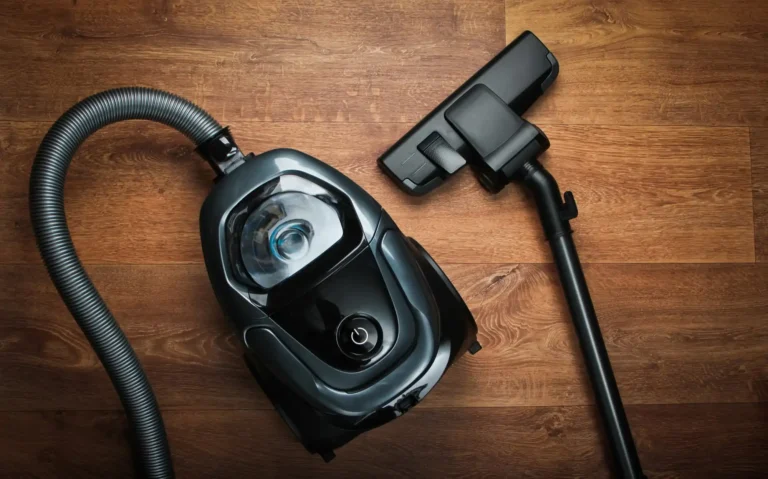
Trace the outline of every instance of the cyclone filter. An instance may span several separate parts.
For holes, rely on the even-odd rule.
[[[275,194],[262,202],[245,220],[240,238],[240,250],[246,271],[253,281],[263,288],[271,288],[299,271],[327,250],[343,237],[343,229],[339,213],[335,207],[316,197],[306,193],[293,191]]]

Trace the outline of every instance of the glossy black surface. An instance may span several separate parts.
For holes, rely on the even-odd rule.
[[[408,247],[405,239],[399,231],[392,229],[394,225],[385,213],[381,224],[370,245],[393,305],[398,324],[398,334],[390,353],[377,356],[366,368],[358,371],[350,371],[338,368],[320,360],[305,348],[293,347],[298,341],[281,329],[257,327],[247,330],[246,341],[249,348],[267,357],[271,364],[293,374],[295,378],[305,378],[296,384],[308,397],[341,415],[352,416],[354,410],[360,415],[377,407],[419,378],[434,356],[439,328],[439,311],[427,282]],[[386,380],[374,381],[386,373]],[[282,344],[286,344],[291,354],[287,354]]]
[[[242,336],[249,367],[282,415],[310,452],[326,453],[364,431],[400,415],[420,401],[434,386],[449,365],[475,338],[477,330],[471,315],[457,294],[450,294],[446,278],[435,273],[425,255],[404,237],[392,220],[372,198],[338,171],[296,150],[276,150],[257,156],[249,155],[242,166],[220,179],[201,209],[201,236],[206,266],[219,302]],[[236,235],[239,208],[260,197],[262,189],[268,189],[283,175],[300,175],[331,193],[333,203],[345,209],[345,237],[356,238],[341,252],[323,254],[296,275],[269,289],[260,288],[239,272],[232,250],[240,243],[227,235]],[[346,318],[366,318],[372,322],[351,324],[351,330],[341,323]],[[350,342],[363,350],[346,350]]]
[[[464,351],[469,349],[471,344],[476,342],[477,328],[471,312],[452,283],[435,261],[419,243],[414,238],[408,238],[409,246],[413,252],[415,257],[429,284],[438,306],[440,316],[441,336],[450,340],[451,350],[449,364],[458,358]]]
[[[391,350],[397,337],[398,323],[386,285],[370,248],[366,248],[342,268],[307,292],[293,300],[271,315],[272,319],[319,358],[330,365],[343,370],[357,370],[365,368],[385,355]],[[380,346],[374,355],[369,350],[353,359],[339,347],[337,332],[343,319],[356,315],[363,315],[375,319],[382,334],[378,334],[376,345]]]
[[[551,146],[549,140],[539,128],[521,118],[499,97],[484,85],[476,85],[455,102],[446,112],[445,117],[461,136],[477,152],[477,159],[472,165],[484,187],[494,193],[498,192],[511,180],[527,161],[537,158]]]
[[[466,163],[472,164],[476,159],[476,153],[445,118],[446,110],[471,88],[477,85],[485,85],[497,95],[518,115],[522,115],[543,93],[557,77],[559,70],[558,62],[550,51],[533,33],[526,31],[508,45],[495,57],[448,97],[379,158],[378,163],[381,168],[404,191],[413,195],[422,195],[434,189]],[[436,132],[441,140],[441,150],[426,150],[424,141]]]
[[[337,344],[342,353],[354,360],[365,360],[375,354],[380,344],[380,339],[381,335],[378,323],[375,319],[358,314],[354,314],[344,319],[339,325],[336,332]]]

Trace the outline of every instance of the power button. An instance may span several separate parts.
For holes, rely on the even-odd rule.
[[[339,347],[343,354],[353,359],[360,360],[364,360],[376,353],[379,345],[379,333],[378,328],[374,321],[364,316],[354,315],[346,318],[340,323],[337,332],[337,342]]]

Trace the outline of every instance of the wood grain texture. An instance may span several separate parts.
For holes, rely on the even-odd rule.
[[[665,128],[554,126],[547,129],[553,145],[544,160],[564,189],[573,190],[581,215],[573,224],[581,257],[587,262],[754,262],[748,130],[740,128]],[[202,263],[198,229],[198,209],[211,187],[212,173],[191,151],[192,145],[177,132],[144,121],[109,127],[88,140],[74,160],[67,179],[66,206],[74,241],[84,262],[132,264],[165,263]],[[404,195],[378,169],[374,160],[407,130],[407,124],[305,124],[245,122],[231,125],[242,147],[260,151],[283,146],[298,148],[335,166],[373,194],[406,233],[416,235],[440,264],[467,263],[551,262],[532,200],[521,189],[509,188],[495,197],[483,192],[469,171],[464,171],[429,197],[415,198]],[[0,184],[0,263],[38,263],[38,255],[31,233],[26,205],[29,168],[47,125],[39,123],[0,123],[0,141],[5,159],[0,168],[7,181]]]
[[[768,3],[761,0],[664,0],[335,0],[167,1],[30,0],[0,12],[0,477],[132,477],[132,463],[124,414],[106,375],[41,266],[28,218],[27,183],[36,147],[53,121],[80,98],[108,88],[135,84],[171,90],[200,104],[232,129],[244,150],[294,147],[329,162],[373,194],[407,233],[415,235],[445,269],[477,317],[483,351],[458,361],[424,402],[404,417],[349,443],[330,466],[304,452],[280,420],[242,362],[240,348],[210,289],[199,246],[198,211],[214,177],[182,135],[143,121],[111,126],[87,141],[72,164],[65,189],[68,220],[80,256],[140,356],[163,409],[179,477],[607,477],[606,455],[575,337],[531,200],[514,187],[495,197],[485,194],[466,171],[426,198],[406,198],[374,165],[380,154],[523,29],[533,30],[560,59],[560,78],[525,116],[545,130],[553,145],[543,160],[565,190],[573,190],[581,213],[572,226],[646,474],[653,478],[765,477],[768,416],[768,88]]]
[[[629,404],[768,402],[768,265],[588,265],[586,272],[624,401]],[[419,408],[583,405],[593,403],[577,345],[552,265],[451,265],[445,269],[469,305],[478,322],[483,353],[462,359],[452,368]],[[176,266],[92,266],[88,270],[140,356],[163,409],[271,409],[242,361],[240,348],[215,301],[202,265]],[[38,410],[117,409],[120,405],[99,362],[69,315],[41,266],[7,266],[0,268],[0,318],[0,357],[4,379],[0,384],[0,410]]]
[[[535,407],[527,408],[467,408],[435,410],[416,408],[400,419],[358,438],[343,449],[330,465],[304,452],[274,411],[167,411],[165,418],[178,476],[187,478],[220,477],[284,477],[288,472],[293,477],[539,477],[543,478],[608,477],[593,409],[584,407]],[[719,405],[714,404],[630,406],[628,410],[648,477],[681,478],[763,478],[768,464],[764,451],[768,445],[766,408],[751,404]],[[68,470],[70,477],[132,477],[132,467],[125,420],[118,412],[48,412],[0,413],[0,420],[8,426],[0,430],[0,447],[10,452],[0,466],[1,477],[55,477]]]
[[[0,118],[7,120],[53,120],[79,99],[104,89],[135,84],[171,90],[207,108],[220,122],[231,123],[239,120],[371,122],[390,121],[415,123],[504,46],[504,4],[497,0],[437,0],[372,2],[321,0],[231,2],[216,0],[203,3],[148,0],[137,2],[63,1],[37,0],[20,5],[22,13],[0,16],[0,97]]]
[[[551,92],[538,102],[529,118],[534,123],[657,125],[736,125],[767,126],[768,112],[765,107],[765,87],[768,82],[768,38],[765,27],[768,16],[768,3],[763,0],[742,0],[723,2],[708,0],[686,0],[671,2],[664,0],[506,0],[506,29],[508,42],[525,30],[531,30],[553,51],[561,65],[560,75]]]
[[[750,131],[753,192],[753,202],[755,237],[755,252],[756,260],[762,262],[768,262],[768,129],[751,129]]]

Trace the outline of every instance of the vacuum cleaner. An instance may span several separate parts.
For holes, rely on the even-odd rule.
[[[142,119],[169,125],[186,135],[217,174],[215,182],[200,211],[200,233],[206,268],[217,298],[244,346],[246,365],[304,447],[329,462],[335,450],[362,433],[396,419],[420,402],[461,354],[479,352],[476,321],[457,291],[429,254],[415,240],[404,235],[378,203],[350,179],[320,160],[290,148],[244,155],[231,133],[195,104],[167,92],[137,87],[108,90],[80,101],[55,122],[40,145],[32,168],[29,198],[31,218],[41,256],[60,295],[108,372],[131,424],[140,476],[154,478],[173,477],[171,454],[156,398],[133,349],[78,260],[65,217],[63,192],[67,169],[79,146],[96,130],[118,121]],[[496,192],[512,181],[523,183],[534,192],[547,237],[550,242],[620,475],[642,478],[642,472],[567,222],[578,214],[573,196],[567,192],[562,200],[556,182],[536,159],[550,144],[542,131],[519,117],[551,84],[559,72],[557,60],[533,34],[525,32],[431,113],[379,159],[380,167],[409,194],[426,194],[469,163],[487,189]]]

